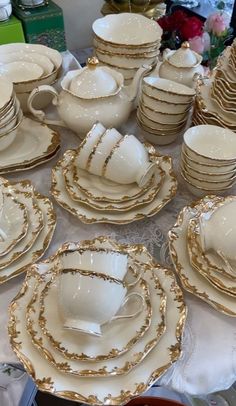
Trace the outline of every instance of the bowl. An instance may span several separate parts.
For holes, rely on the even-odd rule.
[[[97,20],[93,23],[92,28],[95,35],[101,40],[112,45],[131,47],[136,47],[140,45],[145,45],[150,46],[155,45],[155,41],[160,41],[162,34],[162,29],[156,21],[147,18],[140,14],[132,13],[123,13],[119,14],[111,14]]]
[[[142,97],[143,101],[147,106],[148,107],[157,112],[159,112],[165,114],[179,115],[184,114],[186,115],[190,109],[191,105],[191,104],[186,105],[182,105],[177,103],[168,103],[161,101],[154,99],[156,98],[150,97],[142,88]]]
[[[22,83],[30,81],[39,79],[43,74],[43,69],[38,65],[34,63],[22,61],[14,61],[16,62],[11,62],[6,64],[0,65],[0,76],[5,77],[14,84],[18,83]]]
[[[113,46],[112,44],[102,41],[97,37],[95,36],[93,41],[94,45],[94,47],[100,49],[101,51],[105,51],[123,55],[126,54],[131,54],[138,55],[144,53],[148,53],[158,51],[160,46],[160,41],[156,41],[154,45],[149,46],[145,46],[143,47],[139,45],[135,47],[131,48],[127,48],[124,46]]]
[[[192,158],[202,163],[210,163],[214,164],[221,163],[236,163],[236,137],[234,132],[228,129],[217,126],[210,125],[201,125],[189,128],[184,135],[184,141],[188,155]]]
[[[40,66],[43,70],[43,74],[44,76],[50,74],[55,68],[55,67],[51,60],[46,56],[40,54],[34,53],[20,52],[17,52],[13,53],[9,53],[0,55],[0,65],[9,63],[14,62],[22,61],[34,63]]]
[[[207,181],[220,181],[233,180],[233,179],[236,175],[236,167],[235,169],[228,172],[217,173],[211,172],[206,172],[199,170],[197,170],[188,164],[186,160],[185,161],[184,156],[182,153],[181,157],[182,165],[185,170],[193,177],[201,178]],[[200,168],[201,170],[201,166],[200,164]]]
[[[209,181],[202,179],[199,177],[197,178],[190,175],[188,171],[184,168],[182,167],[181,169],[185,176],[188,181],[193,185],[206,190],[210,190],[215,191],[225,189],[232,187],[235,182],[235,179],[223,181]]]
[[[9,147],[14,141],[17,135],[19,125],[21,124],[23,117],[22,111],[21,113],[20,111],[18,118],[18,120],[14,128],[13,128],[9,131],[3,134],[0,134],[0,151],[2,151]]]
[[[195,96],[195,90],[186,86],[169,80],[150,76],[143,79],[143,87],[145,92],[149,95],[159,100],[177,104],[181,103],[186,104],[191,104],[194,96]]]
[[[21,115],[20,103],[16,104],[16,105],[13,117],[11,117],[8,121],[4,123],[0,123],[0,135],[5,133],[11,130],[17,124],[19,117],[20,113]]]
[[[231,188],[231,186],[227,188],[223,189],[216,190],[211,189],[211,190],[196,186],[189,181],[186,177],[184,172],[182,170],[181,175],[185,182],[187,187],[190,192],[191,193],[197,197],[202,197],[208,194],[223,194],[228,191],[229,188]]]
[[[131,57],[127,58],[126,56],[121,56],[109,55],[102,53],[97,49],[97,50],[95,50],[96,55],[101,62],[110,66],[111,65],[116,66],[120,68],[123,68],[136,69],[145,64],[146,65],[150,65],[154,64],[157,60],[157,54],[151,57]]]
[[[175,114],[164,114],[154,110],[148,106],[148,105],[143,102],[143,98],[141,98],[139,102],[139,106],[140,106],[143,113],[150,119],[158,123],[163,124],[175,124],[173,125],[179,124],[187,120],[188,116],[188,114],[187,113]]]
[[[177,139],[178,135],[178,134],[169,135],[168,133],[159,135],[154,132],[145,126],[139,118],[137,119],[139,125],[144,131],[143,135],[145,139],[149,142],[154,145],[167,145],[173,142]]]

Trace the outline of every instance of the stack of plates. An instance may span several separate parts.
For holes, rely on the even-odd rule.
[[[188,189],[195,195],[200,197],[208,193],[217,193],[227,191],[235,184],[236,174],[236,144],[235,133],[227,129],[221,127],[210,125],[201,125],[190,128],[184,135],[184,141],[182,146],[181,161],[181,173],[186,182]]]
[[[181,356],[181,339],[186,316],[186,311],[181,290],[177,285],[172,271],[164,269],[159,265],[154,265],[155,261],[144,246],[118,244],[104,236],[93,240],[77,243],[70,243],[63,245],[54,256],[30,268],[20,294],[13,301],[10,307],[9,334],[12,348],[40,390],[70,400],[95,405],[126,404],[131,398],[142,394]],[[90,250],[103,251],[110,250],[128,255],[128,276],[135,277],[134,269],[143,274],[131,291],[141,292],[144,297],[143,310],[134,318],[110,322],[102,326],[102,336],[98,337],[82,334],[77,331],[63,329],[63,322],[59,313],[57,292],[59,279],[55,277],[55,270],[59,271],[60,256],[72,255],[75,250],[79,254]],[[128,310],[132,311],[132,306],[127,304]]]
[[[162,33],[162,29],[156,22],[138,14],[132,13],[123,13],[119,14],[111,14],[97,20],[93,24],[95,54],[103,64],[114,68],[121,73],[126,81],[131,81],[139,67],[145,64],[155,66],[157,62]]]
[[[14,83],[14,89],[24,112],[28,112],[27,101],[32,90],[38,86],[43,85],[52,85],[59,77],[62,64],[62,58],[60,52],[42,45],[35,44],[13,43],[14,44],[0,45],[0,78],[1,76],[10,80]],[[37,97],[36,104],[36,108],[45,108],[52,98],[44,95],[44,97],[41,96]]]
[[[164,145],[169,144],[175,140],[184,130],[188,119],[190,110],[192,106],[195,90],[181,84],[165,79],[151,76],[143,79],[143,83],[137,116],[139,124],[145,131],[144,135],[147,140],[154,144]]]
[[[105,223],[124,224],[155,215],[174,197],[177,187],[177,182],[172,170],[172,162],[170,157],[162,156],[157,155],[154,148],[149,145],[145,146],[149,154],[149,161],[156,163],[155,173],[147,183],[143,187],[139,187],[137,183],[122,184],[111,181],[102,176],[97,176],[83,169],[80,169],[76,162],[84,145],[96,141],[90,134],[95,134],[95,127],[99,125],[98,122],[87,135],[81,145],[77,150],[67,150],[52,171],[52,184],[51,193],[60,205],[80,219],[83,223]],[[91,166],[91,161],[95,155],[97,147],[105,149],[111,142],[111,129],[107,130],[103,127],[98,139],[94,145],[90,145],[92,152],[89,156],[87,163]],[[112,153],[107,151],[104,155],[105,162],[110,158]],[[119,136],[119,143],[124,137],[112,128]],[[104,140],[106,138],[106,146]]]
[[[217,310],[229,316],[236,316],[236,303],[235,298],[236,294],[235,275],[229,273],[226,268],[219,255],[214,251],[204,251],[202,244],[200,222],[203,216],[207,220],[211,219],[217,209],[232,201],[236,201],[236,197],[222,197],[211,195],[213,196],[207,196],[200,200],[184,208],[180,213],[176,223],[169,233],[169,244],[172,260],[181,282],[184,288],[189,292],[207,302]],[[221,235],[219,228],[216,232]],[[213,233],[216,231],[214,227]]]
[[[56,218],[52,204],[49,199],[35,191],[32,185],[29,181],[23,181],[12,184],[0,177],[0,273],[0,284],[1,284],[18,275],[26,271],[29,266],[43,256],[49,245],[53,235],[56,224]]]
[[[209,79],[200,80],[197,87],[197,95],[195,101],[195,106],[193,116],[193,125],[202,124],[212,124],[231,129],[232,131],[236,132],[236,104],[234,96],[236,87],[235,86],[235,81],[236,77],[235,72],[236,65],[233,65],[233,60],[235,61],[236,47],[236,42],[231,47],[227,47],[221,57],[219,58],[217,66],[213,73],[212,77]]]

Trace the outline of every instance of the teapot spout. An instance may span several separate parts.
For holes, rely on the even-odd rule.
[[[139,68],[134,77],[132,83],[124,88],[126,93],[128,97],[130,102],[133,102],[136,98],[138,93],[140,82],[142,79],[145,73],[151,70],[152,68],[152,66],[147,65],[143,65],[143,66]]]

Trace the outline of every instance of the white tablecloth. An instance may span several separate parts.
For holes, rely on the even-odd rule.
[[[236,379],[236,320],[219,313],[202,301],[189,294],[184,295],[188,306],[188,315],[183,340],[183,355],[167,372],[157,383],[180,392],[195,395],[205,394],[228,388]],[[85,225],[54,202],[58,218],[56,231],[52,242],[45,256],[52,254],[64,241],[74,241],[92,238],[98,235],[108,235],[122,242],[132,242],[144,244],[160,263],[171,266],[168,250],[167,237],[168,230],[175,223],[177,215],[182,207],[195,198],[187,190],[180,177],[178,164],[179,160],[181,139],[175,143],[165,147],[157,148],[161,153],[168,154],[172,156],[179,183],[178,191],[175,199],[154,217],[123,226],[109,225]],[[51,169],[59,157],[66,149],[77,147],[81,141],[69,130],[57,128],[61,135],[62,145],[60,154],[50,162],[29,171],[7,176],[8,180],[20,180],[26,178],[30,179],[38,190],[49,197]],[[17,362],[17,359],[10,347],[7,332],[7,322],[8,318],[7,309],[11,300],[17,293],[24,278],[24,274],[0,286],[0,362]],[[120,131],[140,136],[142,132],[137,126],[134,113]],[[71,55],[67,53],[64,57],[68,67],[75,67]]]

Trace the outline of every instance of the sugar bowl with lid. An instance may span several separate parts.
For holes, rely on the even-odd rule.
[[[176,50],[172,50],[166,49],[163,54],[164,62],[160,65],[159,72],[159,76],[162,78],[171,80],[182,84],[191,87],[195,87],[196,79],[194,78],[204,74],[204,69],[201,64],[202,60],[202,56],[191,50],[188,42],[183,42],[180,49]]]
[[[60,94],[51,86],[40,86],[33,90],[29,98],[28,103],[29,110],[36,118],[45,123],[68,127],[78,134],[82,136],[98,121],[102,122],[105,127],[113,127],[117,128],[127,120],[134,106],[134,101],[137,95],[141,78],[151,68],[148,66],[142,66],[137,72],[130,86],[124,86],[124,79],[122,75],[113,69],[103,66],[99,66],[99,61],[95,58],[89,58],[86,68],[68,72],[61,83],[62,90]],[[54,96],[53,103],[57,108],[61,121],[56,121],[48,120],[44,112],[33,108],[33,102],[35,97],[42,92],[50,93]]]

